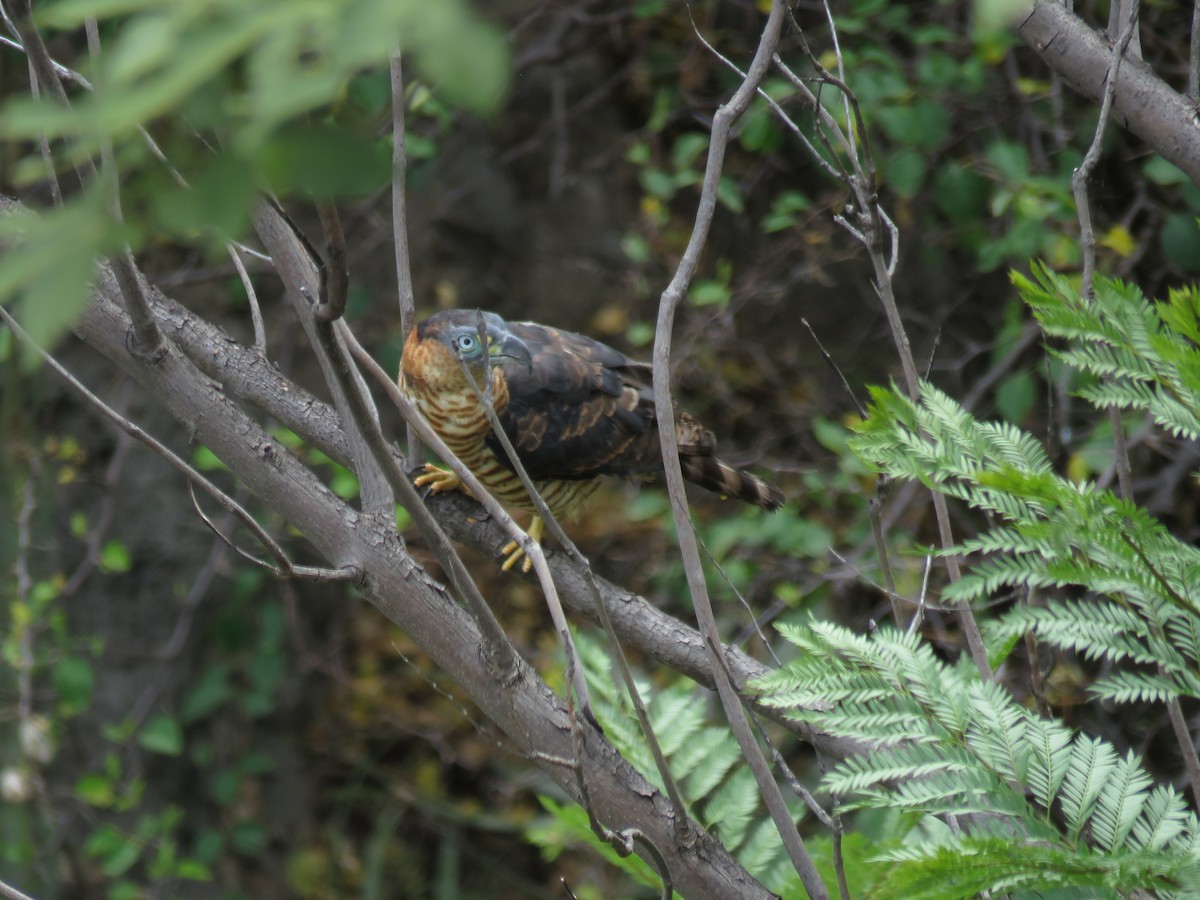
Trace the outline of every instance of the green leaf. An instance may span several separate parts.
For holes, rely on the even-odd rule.
[[[213,877],[211,869],[200,861],[189,858],[185,858],[178,861],[174,869],[174,876],[181,879],[197,881],[211,881]]]
[[[139,732],[137,736],[138,744],[148,750],[167,756],[178,756],[183,750],[183,734],[179,722],[173,717],[165,715],[158,715],[146,723]]]
[[[460,0],[440,0],[435,4],[412,2],[406,4],[409,10],[404,46],[416,52],[418,68],[432,81],[437,91],[451,102],[481,114],[493,111],[506,94],[510,78],[508,42],[498,29],[474,15],[468,5]]]
[[[183,722],[192,723],[208,717],[233,696],[230,678],[230,667],[224,663],[210,665],[195,681],[181,704],[180,717]]]
[[[630,232],[621,237],[621,248],[630,261],[639,264],[645,264],[650,260],[651,254],[648,242],[643,236]]]
[[[695,282],[689,292],[689,296],[693,304],[698,307],[713,305],[725,305],[730,298],[731,293],[727,285],[714,280],[703,279]]]
[[[307,126],[291,125],[270,136],[262,150],[262,167],[269,182],[277,191],[298,190],[315,199],[326,199],[342,196],[364,195],[389,183],[391,174],[390,147],[383,141],[362,138],[348,131],[326,125]]]
[[[78,779],[75,785],[75,794],[78,799],[94,807],[103,808],[111,807],[115,801],[115,794],[112,781],[105,776],[97,774],[89,774]]]
[[[1019,371],[1002,379],[996,390],[996,408],[1004,418],[1013,422],[1022,422],[1034,406],[1037,388],[1034,378],[1026,371]]]
[[[744,202],[739,184],[731,178],[722,175],[717,184],[717,200],[732,212],[739,214],[744,211]]]
[[[992,165],[1005,182],[1011,185],[1020,187],[1028,176],[1030,163],[1028,153],[1023,145],[1011,142],[997,141],[987,147],[987,156]]]
[[[696,132],[686,132],[678,137],[675,141],[671,153],[672,165],[676,171],[691,169],[697,158],[707,150],[709,138],[706,133]]]
[[[94,686],[94,670],[88,661],[79,656],[65,656],[57,662],[52,671],[52,679],[58,696],[60,708],[65,716],[74,715],[88,708]]]
[[[638,180],[644,190],[650,195],[664,201],[669,200],[674,194],[676,190],[676,182],[673,176],[661,170],[652,168],[645,168],[638,171]]]
[[[134,839],[124,834],[112,825],[104,824],[92,831],[84,841],[83,849],[86,854],[101,861],[101,867],[105,875],[111,878],[117,877],[127,871],[137,862],[141,855],[141,845]]]
[[[1186,213],[1173,213],[1168,216],[1161,232],[1161,242],[1164,253],[1170,261],[1190,273],[1200,272],[1200,229],[1194,216]]]
[[[202,471],[211,471],[226,470],[227,468],[223,462],[207,447],[203,445],[197,445],[193,451],[192,456],[192,462],[195,467]]]
[[[113,539],[106,542],[100,550],[99,567],[104,573],[122,573],[130,571],[132,567],[132,560],[128,549],[123,542]]]
[[[256,822],[242,822],[233,827],[230,837],[230,844],[234,851],[246,856],[254,856],[261,853],[267,842],[266,834],[262,826]]]
[[[792,227],[797,221],[797,213],[806,211],[811,208],[811,200],[801,192],[793,190],[788,190],[779,194],[773,199],[770,211],[764,218],[760,226],[764,233],[772,233]]]
[[[902,149],[889,157],[885,165],[885,175],[887,183],[898,195],[906,199],[913,199],[920,189],[925,177],[926,166],[924,153],[911,149]]]
[[[257,189],[255,167],[252,162],[231,152],[221,152],[205,161],[201,169],[189,178],[190,186],[186,188],[171,182],[154,191],[150,199],[158,220],[169,232],[187,238],[200,234],[213,234],[222,238],[232,238],[244,231]]]
[[[118,234],[104,210],[99,188],[90,190],[62,208],[38,214],[19,212],[0,217],[0,239],[11,239],[15,252],[0,253],[0,302],[14,296],[20,297],[14,316],[36,344],[49,349],[81,312],[88,300],[88,284],[93,276],[95,259],[111,245],[111,238]]]
[[[1186,174],[1176,166],[1157,155],[1151,155],[1142,167],[1143,175],[1150,181],[1161,186],[1169,186],[1185,184],[1191,182]]]
[[[949,131],[949,115],[943,105],[930,101],[922,101],[909,106],[895,106],[880,108],[875,114],[888,137],[898,144],[933,151],[941,145]]]
[[[966,166],[953,161],[943,166],[935,176],[933,188],[935,201],[940,209],[953,220],[962,223],[976,221],[985,214],[989,189],[988,181]]]

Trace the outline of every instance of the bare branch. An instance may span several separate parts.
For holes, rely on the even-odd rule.
[[[345,236],[336,207],[332,202],[317,203],[317,209],[325,239],[326,257],[321,268],[320,301],[313,311],[320,323],[328,323],[340,319],[344,314],[347,300],[349,277]]]
[[[406,138],[406,105],[401,54],[397,53],[390,60],[392,103],[393,150],[392,159],[392,218],[401,336],[405,339],[415,324],[415,293],[413,284],[407,225],[406,175],[407,171]],[[406,449],[410,459],[418,463],[424,454],[412,424],[406,424]]]
[[[361,592],[447,672],[524,755],[563,759],[574,757],[567,709],[535,672],[521,661],[514,677],[498,684],[495,668],[476,651],[485,641],[472,617],[410,559],[391,524],[362,515],[342,501],[182,354],[172,352],[154,366],[137,359],[123,349],[128,319],[112,298],[119,296],[110,274],[101,270],[92,302],[77,324],[78,332],[108,359],[148,389],[258,497],[309,539],[319,553],[334,566],[358,565],[365,574]],[[581,763],[587,772],[597,815],[604,821],[641,830],[663,854],[679,893],[696,898],[766,898],[771,895],[712,837],[699,829],[687,846],[676,843],[667,799],[627,764],[598,733],[588,732]],[[544,771],[573,798],[580,799],[572,774],[560,766],[546,764]],[[492,523],[478,522],[478,507],[465,498],[445,498],[477,511],[469,528],[490,528]],[[255,368],[260,377],[275,378],[252,350],[243,350],[257,359]],[[315,408],[305,408],[288,417],[296,423],[313,414]],[[275,260],[290,255],[281,246]]]
[[[1125,59],[1116,80],[1112,104],[1116,122],[1145,140],[1165,158],[1184,171],[1195,185],[1200,185],[1200,123],[1194,103],[1160,79],[1149,66],[1139,60]],[[1017,34],[1073,89],[1095,101],[1101,101],[1110,50],[1103,37],[1071,12],[1067,6],[1055,0],[1037,0],[1029,14],[1016,25]]]
[[[191,483],[199,485],[223,507],[245,525],[281,563],[280,575],[291,567],[279,546],[242,506],[179,456],[151,435],[110,407],[77,379],[60,363],[35,342],[1,305],[0,319],[50,367],[94,408],[124,432],[142,443],[189,479]]]
[[[1189,57],[1186,92],[1189,99],[1194,103],[1200,100],[1200,0],[1195,0],[1193,7],[1193,15],[1190,35]]]
[[[810,897],[823,898],[828,896],[765,759],[750,730],[740,698],[726,671],[722,644],[709,599],[697,542],[690,526],[691,521],[684,488],[675,429],[675,408],[670,389],[671,338],[675,312],[697,269],[715,210],[717,187],[732,126],[745,111],[770,66],[785,16],[784,0],[774,0],[748,74],[729,101],[714,115],[700,199],[690,239],[673,278],[660,299],[653,354],[653,393],[667,485],[682,558],[700,629],[712,655],[712,671],[724,711],[791,859]]]
[[[233,242],[226,242],[226,249],[230,256],[239,275],[248,299],[254,333],[254,347],[265,359],[267,350],[265,329],[262,315],[254,285],[241,259],[242,246]]]

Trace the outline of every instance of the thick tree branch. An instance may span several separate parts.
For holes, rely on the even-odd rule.
[[[1200,118],[1195,103],[1163,81],[1141,60],[1126,58],[1121,65],[1113,93],[1112,108],[1114,121],[1146,141],[1162,156],[1185,172],[1194,184],[1200,186]],[[1104,34],[1091,28],[1060,2],[1053,0],[1038,0],[1026,17],[1017,22],[1017,34],[1071,87],[1088,98],[1098,102],[1103,98],[1111,48]]]
[[[409,558],[391,525],[359,514],[333,494],[318,478],[233,403],[220,386],[202,373],[174,346],[155,366],[129,355],[124,342],[130,321],[109,298],[118,290],[107,272],[77,329],[88,342],[147,389],[200,441],[207,445],[253,493],[297,528],[333,566],[357,565],[365,574],[361,590],[389,619],[400,625],[435,663],[457,680],[490,719],[569,794],[579,800],[573,772],[552,761],[575,759],[567,711],[562,701],[523,663],[509,683],[496,684],[493,670],[476,650],[483,640],[473,620]],[[770,897],[715,839],[700,831],[696,842],[683,848],[675,843],[670,807],[665,797],[633,770],[597,732],[588,729],[581,761],[596,812],[609,826],[638,828],[664,854],[678,890],[690,897]]]
[[[519,660],[514,676],[501,685],[478,649],[483,639],[473,619],[407,555],[392,523],[361,514],[335,496],[321,480],[240,408],[222,383],[201,371],[169,337],[170,315],[162,320],[168,333],[162,358],[151,362],[129,353],[126,341],[131,322],[119,302],[120,292],[110,270],[102,268],[93,289],[93,298],[77,324],[76,333],[160,401],[194,439],[206,445],[257,498],[301,532],[323,558],[336,567],[354,566],[365,574],[360,589],[373,604],[398,625],[444,670],[454,678],[523,755],[534,761],[571,797],[580,800],[574,766],[581,768],[596,816],[616,831],[636,830],[663,855],[677,890],[689,897],[711,898],[772,896],[712,837],[694,825],[694,840],[684,845],[677,842],[670,803],[617,753],[599,732],[585,725],[580,740],[573,740],[567,708],[532,669]],[[16,207],[0,198],[0,217]],[[259,370],[270,369],[259,356]]]
[[[353,460],[348,439],[342,430],[337,412],[328,404],[293,383],[252,348],[236,342],[228,334],[151,287],[150,298],[165,335],[207,376],[223,386],[225,395],[255,407],[340,464],[352,468]],[[615,584],[597,576],[597,582],[621,642],[710,688],[714,685],[707,651],[698,631]],[[426,498],[426,505],[432,509],[451,537],[493,558],[512,536],[483,513],[476,501],[455,493]],[[550,552],[546,555],[566,608],[598,624],[586,574],[563,554]],[[812,730],[809,726],[787,720],[788,728],[832,758],[843,758],[855,748],[851,743]],[[736,685],[742,686],[766,671],[764,665],[731,645],[724,652]],[[780,711],[752,703],[758,713],[780,720]],[[86,318],[76,328],[90,344],[90,319]],[[97,287],[103,300],[103,283]]]

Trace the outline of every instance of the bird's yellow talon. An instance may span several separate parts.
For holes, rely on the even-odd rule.
[[[414,485],[418,487],[428,487],[431,495],[453,490],[465,490],[461,479],[453,471],[446,470],[432,464],[426,464],[424,473],[414,479]]]
[[[507,572],[511,570],[523,559],[521,566],[521,572],[528,573],[532,568],[532,561],[518,542],[514,540],[505,545],[500,552],[505,558],[501,566],[502,571]]]
[[[505,558],[501,568],[505,572],[511,571],[522,558],[521,571],[529,574],[533,565],[531,558],[517,540],[512,540],[501,549],[501,553]],[[526,532],[532,540],[540,545],[544,528],[544,522],[540,516],[535,514]]]

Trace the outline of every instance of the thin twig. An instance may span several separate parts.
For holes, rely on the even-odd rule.
[[[1096,245],[1088,193],[1088,182],[1100,156],[1103,137],[1110,115],[1123,55],[1135,32],[1140,6],[1140,0],[1131,0],[1127,21],[1118,39],[1113,46],[1106,75],[1100,111],[1092,141],[1083,160],[1072,176],[1072,186],[1077,208],[1083,254],[1083,264],[1081,280],[1081,295],[1088,300],[1094,299],[1094,278],[1096,263]]]
[[[1193,15],[1190,36],[1189,58],[1186,88],[1186,95],[1194,102],[1200,101],[1200,0],[1195,0],[1193,7]]]
[[[428,511],[415,488],[396,463],[380,430],[377,418],[365,415],[360,427],[379,466],[445,570],[455,591],[479,626],[481,632],[489,640],[484,653],[500,670],[503,678],[516,677],[520,658],[440,526]],[[396,392],[389,394],[407,420],[406,410],[419,420],[419,415],[391,380],[366,353],[343,320],[338,320],[335,326],[337,340],[326,340],[337,352],[338,358],[346,351],[384,386],[390,385]],[[352,382],[350,371],[343,371],[338,381]],[[340,370],[350,365],[348,358],[338,364]],[[521,532],[513,522],[513,530]]]
[[[241,259],[242,246],[227,240],[225,247],[233,262],[247,295],[249,304],[254,334],[254,348],[265,358],[266,356],[266,337],[264,323],[261,310],[253,283]]]
[[[710,602],[697,543],[691,528],[675,430],[675,408],[670,387],[671,341],[675,312],[697,270],[715,210],[717,187],[732,126],[745,111],[768,70],[781,33],[786,8],[783,0],[773,0],[768,18],[746,77],[732,96],[714,115],[701,194],[690,239],[675,273],[660,299],[653,354],[653,392],[666,480],[681,555],[699,626],[711,656],[714,681],[729,724],[753,773],[780,836],[810,898],[827,898],[828,894],[794,824],[784,798],[751,731],[737,691],[728,674],[723,655],[723,648]]]
[[[920,396],[920,381],[910,343],[895,297],[892,276],[898,257],[898,231],[882,208],[875,187],[875,171],[869,143],[863,138],[861,155],[851,154],[848,161],[855,174],[844,179],[853,196],[853,205],[848,205],[845,216],[834,216],[867,250],[874,270],[876,291],[884,310],[900,360],[907,392],[914,401]],[[982,679],[991,680],[992,673],[982,636],[969,603],[961,601],[956,603],[957,616],[973,660]],[[859,103],[841,79],[827,72],[805,41],[803,45],[823,81],[841,91],[852,112],[855,133],[861,137],[866,134]],[[932,497],[942,547],[950,550],[955,544],[946,498],[934,490]],[[828,128],[841,146],[848,149],[854,145],[853,139],[843,133],[822,106],[818,113],[819,135]],[[960,562],[955,554],[945,556],[947,572],[951,580],[957,582],[962,578]],[[812,95],[802,81],[778,61],[775,66],[786,73],[798,90]],[[882,248],[884,231],[889,235],[891,252],[886,257]],[[839,72],[842,65],[840,51],[838,51]]]
[[[521,658],[440,526],[424,505],[416,489],[398,464],[383,433],[373,404],[347,350],[346,336],[351,332],[342,318],[324,322],[314,313],[312,317],[314,336],[331,369],[331,375],[345,398],[348,414],[361,434],[371,458],[387,484],[396,494],[444,568],[459,599],[474,619],[484,641],[483,654],[502,681],[517,678],[520,671]],[[303,295],[308,294],[305,284],[295,287]],[[287,233],[296,239],[289,228]]]
[[[36,492],[34,486],[34,476],[39,464],[35,457],[31,462],[31,469],[26,475],[22,493],[22,502],[17,517],[17,553],[14,565],[17,593],[16,600],[23,609],[29,609],[33,583],[29,568],[29,557],[32,546],[31,520],[36,507]],[[18,722],[22,728],[29,722],[33,714],[34,636],[36,619],[32,618],[20,628],[15,665],[18,691],[17,716]]]
[[[34,900],[34,899],[8,884],[0,880],[0,896],[8,900]]]
[[[40,358],[102,415],[132,437],[144,444],[192,482],[200,486],[224,508],[238,518],[265,546],[282,554],[277,545],[269,535],[243,507],[192,466],[151,435],[110,407],[77,379],[59,362],[34,341],[4,308],[0,306],[0,317],[19,339],[31,347]],[[357,577],[346,573],[346,578]]]
[[[480,402],[495,434],[537,513],[568,554],[578,564],[590,590],[597,615],[608,638],[624,685],[672,806],[681,841],[687,837],[691,826],[683,800],[650,721],[639,691],[588,560],[570,539],[538,491],[497,415],[489,392],[484,397],[464,363],[460,360],[463,372]],[[578,659],[555,586],[552,594],[546,594],[556,626],[561,617],[563,627],[560,639],[568,656],[568,667]],[[481,345],[488,345],[481,314],[478,324]],[[580,698],[591,704],[586,693]],[[587,687],[581,671],[581,682]],[[547,576],[554,585],[547,567]]]
[[[320,303],[313,309],[319,323],[328,323],[338,320],[344,315],[348,294],[349,277],[345,236],[336,207],[332,202],[317,203],[317,209],[325,240],[326,258],[321,268]]]
[[[363,573],[353,566],[337,569],[299,565],[292,563],[281,546],[263,529],[255,522],[251,530],[277,561],[272,563],[257,557],[237,545],[200,507],[193,485],[189,481],[189,491],[196,513],[217,538],[251,564],[269,571],[277,577],[319,582],[360,581]]]
[[[100,563],[102,545],[108,536],[108,531],[114,519],[119,495],[118,483],[134,442],[129,434],[123,431],[119,435],[106,467],[103,478],[104,494],[98,514],[90,524],[87,537],[84,557],[62,589],[62,597],[72,596],[77,592]],[[124,415],[125,397],[133,384],[127,381],[118,413]]]
[[[892,608],[893,618],[896,627],[903,630],[906,626],[907,622],[901,601],[897,594],[895,581],[881,520],[882,497],[887,485],[882,478],[876,484],[876,493],[868,503],[868,515],[877,555],[883,575],[887,594]]]
[[[823,359],[837,376],[841,382],[846,394],[861,418],[866,419],[867,411],[855,394],[848,381],[840,368],[825,348],[807,319],[801,316],[800,321],[808,331]]]
[[[112,270],[119,286],[133,325],[134,341],[131,350],[147,359],[158,359],[167,352],[166,344],[152,312],[130,246],[125,242],[111,260]],[[120,195],[120,176],[116,166],[111,139],[105,136],[100,142],[100,152],[103,170],[107,173],[109,187],[108,214],[118,227],[123,223]],[[94,17],[88,17],[84,23],[90,55],[95,62],[101,53],[98,24]],[[63,105],[69,105],[65,92],[58,78],[54,76]],[[94,167],[89,170],[93,181],[97,176]]]
[[[392,159],[392,222],[401,335],[405,340],[416,323],[415,302],[407,224],[406,183],[407,162],[406,149],[406,105],[401,54],[397,52],[390,60],[392,103],[393,154]],[[423,456],[423,451],[414,427],[406,422],[406,446],[408,458],[418,462]]]
[[[517,541],[534,568],[566,659],[568,678],[586,715],[596,722],[585,677],[562,605],[545,557],[544,548],[522,529]],[[505,450],[523,482],[534,504],[536,512],[557,536],[566,537],[530,479],[496,416],[492,400],[492,369],[487,369],[487,391],[480,388],[463,360],[459,358],[458,363],[464,376],[489,420],[492,429],[500,438]],[[480,313],[479,324],[481,345],[487,347],[486,335],[483,331],[483,321]],[[477,498],[491,495],[484,487]],[[471,489],[483,488],[481,483]],[[496,507],[503,509],[497,500]]]

